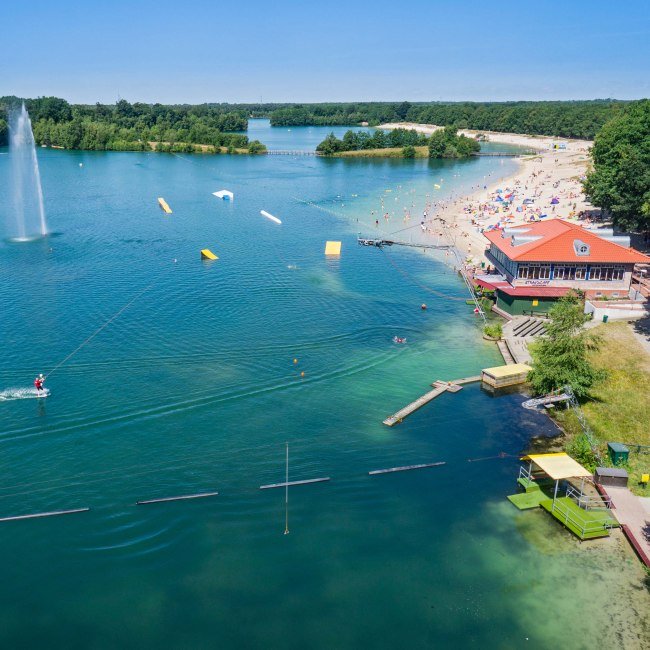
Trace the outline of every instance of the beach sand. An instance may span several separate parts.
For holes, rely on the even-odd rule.
[[[585,199],[580,180],[587,171],[589,164],[589,149],[593,143],[588,141],[481,131],[491,142],[523,146],[539,152],[519,159],[519,167],[514,175],[503,177],[486,185],[477,186],[471,194],[434,202],[427,212],[426,229],[418,229],[418,243],[432,242],[438,239],[441,226],[435,222],[435,216],[444,219],[450,228],[457,247],[465,254],[470,262],[478,264],[487,261],[483,255],[487,242],[481,231],[498,223],[510,225],[521,225],[533,215],[546,215],[546,219],[559,218],[577,221],[581,212],[589,212],[595,208]],[[430,134],[442,127],[409,123],[382,124],[379,128],[407,128]],[[504,197],[514,191],[513,203],[506,209],[500,207],[501,202],[495,202],[497,188],[503,191],[499,194]],[[458,133],[473,137],[480,132],[461,129]],[[566,144],[566,149],[552,149],[552,144]],[[524,199],[532,199],[535,203],[523,206]],[[588,225],[591,220],[583,219],[581,223]],[[554,205],[550,202],[555,198],[560,202]]]

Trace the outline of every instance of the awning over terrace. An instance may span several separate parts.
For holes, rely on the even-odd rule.
[[[554,480],[582,477],[591,477],[592,473],[578,463],[566,453],[560,452],[561,453],[533,454],[523,457],[522,460],[526,461],[530,461]]]

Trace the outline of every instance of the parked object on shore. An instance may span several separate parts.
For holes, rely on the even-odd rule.
[[[595,471],[594,480],[597,485],[627,487],[628,483],[628,475],[627,471],[621,468],[597,467]]]
[[[163,197],[158,197],[158,202],[161,208],[165,213],[169,214],[173,213],[170,207]]]
[[[234,200],[234,195],[231,191],[225,190],[221,190],[219,191],[211,193],[215,196],[215,197],[230,201]]]
[[[278,218],[272,215],[266,211],[261,209],[260,214],[270,220],[276,222],[274,223],[282,224],[282,221]]]

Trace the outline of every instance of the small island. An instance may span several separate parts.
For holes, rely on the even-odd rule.
[[[346,157],[381,157],[451,159],[466,158],[480,151],[480,144],[474,139],[457,133],[457,129],[451,125],[437,130],[429,137],[412,129],[395,129],[388,133],[379,129],[373,134],[363,131],[347,131],[341,140],[331,133],[317,146],[317,152],[323,156]]]

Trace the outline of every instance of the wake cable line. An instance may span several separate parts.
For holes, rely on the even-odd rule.
[[[47,373],[46,377],[48,377],[64,364],[78,352],[113,321],[117,318],[134,302],[147,291],[155,285],[151,284],[141,291],[109,319],[87,338],[74,350],[69,354],[51,370]]]

